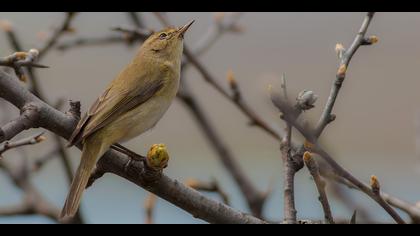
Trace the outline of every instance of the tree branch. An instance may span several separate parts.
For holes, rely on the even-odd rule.
[[[29,137],[13,142],[5,142],[0,148],[0,157],[7,151],[11,149],[27,145],[33,145],[41,142],[45,140],[45,138],[43,135],[43,131],[42,133]]]
[[[57,29],[55,29],[52,35],[46,42],[44,46],[40,49],[39,54],[39,58],[41,58],[52,48],[53,48],[61,36],[66,33],[71,31],[70,28],[71,23],[77,13],[75,12],[67,12],[65,18],[61,24]]]
[[[323,180],[322,179],[320,175],[318,166],[316,162],[312,157],[312,154],[308,152],[305,152],[303,159],[304,159],[305,164],[314,180],[316,186],[319,194],[319,201],[320,201],[323,208],[325,219],[329,224],[334,224],[334,222],[332,214],[328,200],[325,190],[325,181]]]
[[[156,179],[150,180],[150,174],[153,173],[146,169],[142,161],[133,160],[126,156],[111,150],[101,158],[97,165],[106,172],[110,172],[118,175],[154,193],[160,197],[187,211],[196,217],[212,223],[265,223],[264,221],[237,211],[230,207],[216,201],[208,198],[196,191],[162,174]],[[34,121],[34,124],[49,130],[64,138],[69,138],[78,121],[70,115],[67,115],[55,109],[42,101],[20,85],[16,80],[4,72],[0,71],[0,95],[5,99],[19,108],[21,108],[27,104],[33,104],[37,107],[38,115],[38,119]]]
[[[331,114],[336,100],[341,87],[344,81],[349,64],[353,56],[361,45],[367,45],[366,42],[370,40],[365,38],[366,33],[374,14],[373,12],[368,12],[366,16],[359,31],[349,49],[345,50],[341,44],[337,44],[336,48],[340,61],[339,68],[336,75],[336,79],[331,89],[330,94],[326,103],[323,111],[319,121],[315,130],[315,136],[318,138],[329,123],[335,119],[335,115]]]
[[[381,207],[385,209],[390,216],[398,223],[405,223],[399,215],[391,208],[384,202],[375,194],[371,190],[369,186],[360,181],[350,173],[342,167],[326,152],[319,146],[317,142],[317,138],[314,133],[310,131],[300,122],[296,121],[297,114],[291,106],[286,103],[278,96],[273,95],[272,98],[273,104],[283,113],[283,117],[285,121],[294,126],[306,139],[310,143],[307,143],[306,148],[315,153],[319,154],[330,166],[338,175],[346,179],[356,186],[362,191],[378,203]]]

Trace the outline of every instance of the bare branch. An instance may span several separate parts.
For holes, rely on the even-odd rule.
[[[309,142],[311,147],[306,147],[312,149],[311,151],[316,153],[320,155],[331,167],[338,175],[346,179],[356,186],[362,191],[374,200],[387,211],[390,216],[398,223],[404,223],[401,217],[391,208],[375,194],[371,190],[369,186],[360,181],[350,173],[342,167],[326,152],[319,146],[317,142],[317,138],[314,133],[315,132],[310,131],[301,124],[301,122],[296,121],[297,114],[292,107],[286,103],[278,96],[272,96],[272,100],[275,106],[283,113],[283,117],[285,121],[294,126],[306,139]]]
[[[161,173],[157,173],[144,165],[144,162],[135,160],[114,151],[110,150],[102,157],[98,163],[98,167],[107,172],[113,173],[126,179],[170,202],[192,214],[194,216],[212,223],[265,223],[264,221],[249,215],[243,213],[221,203],[206,197],[193,189],[187,187],[175,180],[173,180]],[[69,138],[77,123],[76,119],[57,110],[42,101],[20,85],[16,80],[4,72],[0,71],[0,96],[13,104],[19,108],[23,107],[26,103],[36,104],[38,115],[38,119],[34,120],[35,124],[57,134],[65,138]]]
[[[16,141],[12,142],[5,142],[0,148],[0,157],[7,151],[11,149],[27,145],[33,145],[41,142],[45,140],[46,139],[44,135],[43,137],[44,132],[42,132],[42,133]]]
[[[343,46],[339,44],[335,47],[338,54],[340,61],[339,68],[337,72],[335,81],[331,89],[330,94],[319,121],[315,130],[315,136],[319,137],[325,128],[329,123],[335,119],[335,115],[331,114],[336,100],[341,87],[344,80],[345,79],[349,64],[353,56],[361,45],[367,45],[365,36],[368,28],[372,19],[374,15],[373,11],[366,14],[366,16],[359,31],[349,49],[345,50]],[[371,42],[375,42],[372,39]]]
[[[192,49],[192,52],[197,56],[202,54],[209,50],[222,35],[227,32],[238,33],[242,32],[242,29],[237,23],[240,18],[244,14],[240,12],[226,13],[220,12],[215,14],[211,25],[203,35],[197,42]]]
[[[37,109],[35,105],[29,103],[22,108],[20,116],[4,125],[0,128],[0,143],[11,139],[23,131],[32,128],[36,127],[36,125],[34,121],[38,119],[38,113]],[[0,90],[0,96],[2,96],[2,92]],[[5,72],[0,72],[0,73],[4,73]]]
[[[382,198],[389,204],[399,209],[408,214],[413,221],[413,223],[419,223],[420,221],[420,207],[418,207],[414,204],[411,204],[407,202],[389,194],[382,191],[380,193]],[[356,186],[345,179],[341,177],[336,175],[336,174],[324,171],[325,172],[321,172],[322,175],[338,183],[348,187],[352,189],[361,190],[356,187]]]
[[[320,175],[318,166],[316,162],[312,157],[312,154],[308,152],[305,152],[303,159],[309,171],[312,176],[316,186],[319,193],[319,201],[320,201],[323,208],[325,219],[329,224],[334,224],[334,222],[332,214],[328,200],[325,190],[325,182],[321,177]]]
[[[55,46],[61,36],[66,33],[71,32],[71,23],[77,13],[75,12],[67,12],[65,18],[61,24],[57,29],[55,29],[51,37],[47,40],[45,44],[39,51],[39,58],[42,58],[49,50]]]
[[[255,216],[260,216],[262,213],[262,208],[267,194],[260,193],[256,187],[253,184],[234,157],[232,153],[223,142],[223,138],[219,135],[214,127],[201,107],[193,96],[188,86],[188,84],[184,83],[181,90],[178,93],[178,97],[189,109],[189,110],[197,122],[210,143],[217,153],[222,163],[236,182],[247,201],[249,207]]]

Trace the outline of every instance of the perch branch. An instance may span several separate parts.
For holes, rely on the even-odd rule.
[[[230,207],[209,198],[192,189],[187,187],[175,180],[173,180],[161,173],[152,181],[148,181],[152,172],[145,167],[144,162],[134,160],[111,149],[102,157],[98,163],[98,167],[106,172],[110,172],[120,176],[144,188],[190,213],[194,216],[212,223],[265,223],[264,221],[249,215],[240,212]],[[33,122],[38,126],[47,129],[64,138],[69,138],[77,123],[77,119],[58,111],[41,100],[24,88],[12,77],[6,73],[0,71],[0,96],[20,109],[27,104],[36,104],[38,112],[38,118]]]

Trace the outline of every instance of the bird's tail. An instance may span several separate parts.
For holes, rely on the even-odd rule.
[[[73,217],[76,213],[80,204],[83,193],[86,187],[92,171],[98,159],[107,151],[108,147],[104,147],[100,141],[94,137],[86,139],[84,145],[80,163],[74,178],[71,185],[70,190],[67,197],[63,208],[60,215],[60,218],[63,219],[67,217]]]

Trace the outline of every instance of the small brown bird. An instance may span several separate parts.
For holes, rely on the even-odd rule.
[[[168,109],[178,90],[180,75],[180,69],[183,50],[183,38],[185,33],[194,22],[192,21],[181,28],[168,28],[153,34],[144,42],[139,51],[129,65],[114,79],[103,93],[95,102],[78,124],[70,139],[70,146],[82,142],[83,148],[81,160],[60,216],[61,218],[74,216],[78,209],[82,195],[92,171],[98,160],[113,144],[131,139],[143,133],[153,127],[161,118]]]

